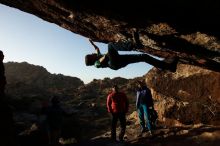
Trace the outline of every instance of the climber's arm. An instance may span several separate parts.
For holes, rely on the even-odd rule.
[[[97,54],[100,55],[100,53],[101,55],[100,50],[94,43],[90,38],[89,40],[91,44],[92,44],[95,49]]]

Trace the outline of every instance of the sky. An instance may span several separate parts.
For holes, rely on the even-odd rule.
[[[96,68],[93,66],[86,66],[84,60],[85,54],[95,53],[94,49],[89,42],[87,38],[73,33],[55,24],[47,22],[31,14],[26,13],[14,8],[13,8],[0,4],[0,50],[2,50],[5,56],[4,63],[11,61],[18,62],[27,62],[31,64],[42,66],[47,69],[47,71],[53,74],[62,74],[68,76],[77,77],[81,79],[84,83],[88,83],[95,79],[102,79],[106,77],[112,78],[117,77],[132,78],[142,76],[148,72],[152,67],[146,63],[140,63],[130,64],[125,67],[115,71],[108,68]],[[94,43],[100,48],[101,53],[107,53],[107,44],[98,43]],[[127,52],[118,52],[120,54],[139,53],[133,51]]]

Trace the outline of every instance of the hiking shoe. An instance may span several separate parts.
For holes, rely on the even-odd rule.
[[[143,128],[141,131],[141,133],[144,133],[148,131],[146,128]]]
[[[120,144],[121,143],[124,143],[125,142],[124,139],[119,139]]]
[[[116,138],[112,137],[110,139],[112,142],[116,142],[117,141]]]
[[[152,131],[148,131],[149,135],[152,136],[152,134],[153,136]]]
[[[143,133],[142,132],[138,134],[137,137],[142,137]]]

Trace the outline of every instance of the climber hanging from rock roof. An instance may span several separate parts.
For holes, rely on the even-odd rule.
[[[93,65],[98,68],[104,68],[108,67],[114,70],[117,70],[126,66],[132,63],[145,62],[163,70],[168,70],[175,73],[178,61],[178,57],[173,57],[170,62],[162,61],[154,58],[147,54],[127,54],[121,55],[117,52],[120,51],[130,51],[138,49],[143,48],[143,46],[140,41],[139,39],[139,35],[136,31],[134,34],[134,40],[136,41],[126,40],[121,40],[117,42],[110,42],[108,45],[108,52],[105,54],[101,54],[100,50],[94,43],[91,39],[89,39],[90,43],[95,47],[96,53],[86,55],[85,58],[85,63],[88,67],[89,66]]]

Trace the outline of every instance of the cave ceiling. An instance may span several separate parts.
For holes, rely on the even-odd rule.
[[[167,1],[163,0],[148,0],[150,1],[138,0],[134,1],[94,0],[89,1],[83,0],[0,0],[2,4],[19,9],[22,11],[32,14],[44,20],[58,25],[74,33],[90,38],[95,41],[104,43],[113,42],[123,39],[133,39],[133,35],[134,31],[138,31],[140,36],[140,40],[144,46],[139,51],[148,53],[152,55],[165,58],[176,55],[180,57],[180,62],[198,66],[215,71],[220,72],[220,28],[219,30],[220,22],[220,0],[210,0],[196,1],[190,0],[171,0]]]

